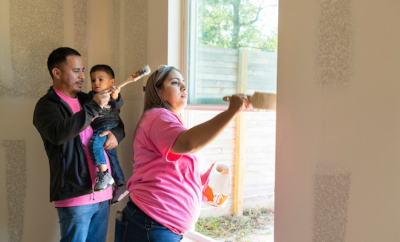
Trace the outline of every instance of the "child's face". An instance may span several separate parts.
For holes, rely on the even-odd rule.
[[[102,71],[95,71],[90,74],[91,78],[91,83],[92,91],[97,92],[99,92],[111,87],[112,85],[113,87],[115,83],[115,79],[110,78],[110,77],[106,72]]]

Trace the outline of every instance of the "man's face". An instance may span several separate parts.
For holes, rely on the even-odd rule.
[[[64,63],[60,69],[60,78],[61,84],[67,95],[71,97],[75,97],[77,93],[81,91],[83,83],[85,78],[84,74],[84,70],[82,58],[79,56],[68,56],[67,59],[67,63]]]

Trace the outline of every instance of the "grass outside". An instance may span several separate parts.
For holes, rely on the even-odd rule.
[[[263,208],[259,209],[245,210],[243,216],[237,217],[233,215],[229,215],[218,217],[203,218],[198,220],[195,227],[196,231],[205,235],[221,241],[248,241],[249,236],[254,235],[263,235],[267,236],[272,234],[271,226],[273,226],[274,215],[272,210]]]

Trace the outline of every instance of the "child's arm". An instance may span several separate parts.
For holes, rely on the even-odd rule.
[[[121,94],[119,94],[116,100],[111,104],[113,109],[115,109],[120,110],[124,102],[123,101]]]

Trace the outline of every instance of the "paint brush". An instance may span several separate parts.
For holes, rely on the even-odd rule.
[[[251,96],[248,95],[248,98],[250,102],[254,109],[263,110],[276,110],[276,94],[268,93],[256,92]],[[224,101],[229,102],[230,98],[230,96],[225,96],[223,99]]]
[[[118,86],[117,88],[121,89],[124,86],[130,83],[135,82],[144,76],[149,75],[151,71],[149,66],[148,65],[133,74],[129,76],[127,80]],[[111,93],[110,91],[109,93]]]

